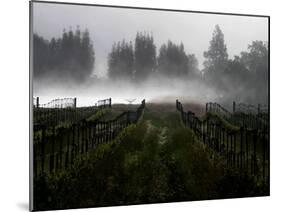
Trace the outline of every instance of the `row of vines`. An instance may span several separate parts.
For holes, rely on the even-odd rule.
[[[195,136],[214,152],[213,157],[219,156],[224,158],[227,166],[238,170],[241,172],[252,176],[263,183],[268,185],[269,179],[269,130],[268,123],[258,124],[256,123],[250,126],[245,124],[247,115],[242,117],[236,116],[227,111],[218,104],[207,104],[206,107],[207,113],[203,118],[199,118],[192,111],[185,112],[181,103],[177,99],[176,104],[177,109],[180,113],[183,124],[193,130]]]
[[[38,130],[34,128],[33,149],[34,175],[35,176],[46,173],[54,173],[58,171],[66,169],[74,163],[74,160],[85,155],[99,144],[108,142],[116,138],[121,131],[129,125],[138,121],[142,114],[145,107],[145,100],[143,100],[136,111],[127,111],[122,113],[112,120],[104,121],[100,121],[99,118],[93,119],[88,119],[84,118],[79,121],[74,122],[67,126],[62,126],[50,125],[52,126],[41,125]],[[97,111],[94,111],[88,115],[95,113]]]

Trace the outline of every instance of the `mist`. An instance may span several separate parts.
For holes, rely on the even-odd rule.
[[[268,37],[267,18],[208,14],[186,13],[129,9],[80,6],[40,3],[35,2],[33,12],[35,37],[40,45],[35,45],[33,74],[33,96],[39,96],[42,104],[57,98],[77,97],[77,106],[92,106],[99,100],[111,97],[113,104],[128,104],[131,99],[133,104],[139,104],[143,98],[149,103],[175,103],[177,98],[183,103],[193,103],[203,105],[207,102],[219,102],[229,108],[233,101],[255,104],[266,104],[268,100],[268,72],[267,43]],[[214,51],[211,41],[217,26],[222,32],[222,44],[226,46],[225,51],[226,56],[220,55],[224,60],[220,64],[215,63],[208,52]],[[138,60],[136,49],[138,36],[151,46],[151,61],[145,57]],[[74,36],[73,44],[66,44],[71,49],[62,49],[62,54],[49,53],[50,46],[60,46],[66,36]],[[132,55],[131,60],[114,54],[121,51]],[[87,41],[87,51],[74,42],[78,35],[79,44]],[[255,58],[252,51],[258,51],[260,47],[266,49]],[[90,49],[92,51],[87,55],[83,54]],[[36,48],[42,45],[46,47]]]
[[[77,107],[86,106],[92,106],[99,100],[111,97],[113,104],[128,104],[130,100],[135,100],[131,104],[139,104],[144,98],[147,103],[162,103],[175,104],[176,99],[179,99],[182,103],[186,104],[190,103],[204,106],[206,102],[219,102],[229,109],[232,105],[232,101],[243,102],[248,102],[248,97],[252,95],[249,90],[247,93],[242,87],[234,92],[228,92],[219,90],[212,86],[208,85],[199,79],[185,79],[154,76],[140,83],[133,82],[126,80],[115,80],[113,81],[107,78],[97,79],[98,78],[93,78],[82,84],[77,84],[70,82],[58,83],[51,79],[42,81],[39,83],[35,81],[34,86],[34,96],[40,96],[40,102],[45,103],[57,98],[70,98],[77,97]],[[250,103],[255,103],[257,102],[250,101]]]
[[[157,77],[151,77],[145,81],[140,83],[131,82],[126,80],[117,80],[113,81],[105,78],[101,79],[93,79],[85,83],[78,85],[70,82],[61,84],[55,83],[51,80],[38,83],[34,82],[34,95],[39,96],[42,102],[47,102],[50,100],[61,97],[77,97],[77,106],[88,106],[92,105],[99,100],[111,97],[114,104],[123,103],[129,104],[127,100],[136,99],[132,104],[139,104],[143,98],[148,102],[162,103],[175,103],[175,99],[181,99],[182,101],[202,103],[220,98],[215,90],[203,84],[196,80],[186,80],[173,78]]]

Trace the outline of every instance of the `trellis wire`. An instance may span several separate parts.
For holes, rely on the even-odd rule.
[[[269,119],[268,114],[268,106],[259,104],[257,107],[253,105],[248,105],[243,103],[239,103],[237,108],[237,106],[235,102],[233,102],[233,112],[231,112],[226,109],[222,106],[220,104],[216,103],[208,102],[210,103],[206,103],[206,113],[211,112],[215,113],[222,117],[231,123],[238,126],[245,127],[252,129],[261,130],[264,128],[268,128]]]
[[[47,134],[47,129],[43,125],[42,129],[42,133],[34,137],[34,153],[33,151],[34,159],[34,175],[36,176],[48,173],[55,173],[58,171],[63,170],[73,165],[75,158],[88,154],[89,150],[96,148],[99,144],[106,143],[112,140],[127,126],[138,121],[142,114],[145,107],[145,100],[143,100],[137,110],[124,112],[114,119],[107,121],[87,121],[84,119],[78,123],[73,124],[67,128],[58,128],[52,127]]]
[[[33,115],[34,125],[42,126],[43,125],[48,128],[59,124],[68,122],[68,124],[75,123],[96,113],[100,109],[108,107],[111,107],[111,98],[102,100],[103,104],[99,104],[99,106],[76,107],[77,98],[71,98],[55,99],[45,104],[39,104],[39,97],[33,99],[34,106],[33,111]]]
[[[264,183],[269,183],[269,133],[268,128],[264,126],[264,128],[259,130],[255,129],[250,129],[246,127],[241,127],[237,130],[226,127],[222,120],[214,116],[207,116],[207,118],[203,120],[199,119],[192,111],[184,112],[182,104],[176,99],[176,109],[180,112],[183,123],[192,130],[197,138],[219,155],[225,158],[227,166],[239,169],[242,172],[252,175],[258,179],[262,179]]]

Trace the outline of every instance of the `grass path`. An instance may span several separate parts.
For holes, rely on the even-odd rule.
[[[176,111],[166,110],[158,106],[158,108],[156,107],[151,107],[148,105],[146,109],[144,114],[143,119],[147,127],[146,132],[146,136],[152,132],[157,134],[158,145],[159,144],[163,145],[165,143],[170,139],[171,139],[172,133],[177,129],[183,129],[180,118],[177,112]]]

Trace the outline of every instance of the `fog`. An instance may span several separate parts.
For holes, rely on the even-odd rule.
[[[83,29],[88,28],[95,51],[95,64],[91,76],[87,80],[78,83],[67,79],[63,80],[47,75],[41,80],[33,79],[33,96],[39,96],[42,104],[56,98],[77,97],[77,106],[94,105],[98,100],[111,97],[114,103],[126,103],[131,99],[137,99],[132,103],[139,104],[143,98],[148,102],[160,102],[175,103],[176,99],[186,102],[198,103],[203,105],[210,101],[216,101],[230,105],[233,100],[258,103],[252,97],[256,91],[246,90],[243,85],[233,88],[229,79],[222,80],[231,87],[227,90],[221,90],[211,83],[204,83],[202,72],[204,59],[203,52],[208,50],[213,31],[216,24],[220,26],[223,32],[228,54],[230,59],[242,51],[246,51],[249,44],[254,40],[268,41],[268,35],[267,18],[206,14],[143,10],[97,7],[42,3],[33,3],[33,31],[48,40],[53,37],[57,38],[61,36],[63,29],[75,28],[78,24]],[[152,34],[155,41],[157,56],[161,45],[169,40],[178,43],[182,42],[186,53],[195,55],[198,60],[198,72],[196,77],[167,77],[160,75],[152,75],[139,83],[133,80],[117,79],[113,80],[108,78],[108,55],[112,48],[113,43],[123,40],[134,42],[137,31],[145,31]]]
[[[203,84],[201,80],[191,79],[169,78],[156,76],[158,77],[152,77],[140,83],[132,82],[125,80],[114,80],[114,81],[107,79],[92,79],[82,84],[78,85],[71,82],[58,84],[52,80],[48,81],[49,80],[34,83],[34,96],[40,96],[40,103],[46,103],[54,99],[64,97],[64,98],[71,97],[77,97],[77,106],[90,106],[95,104],[99,100],[111,97],[113,104],[123,103],[128,104],[128,100],[136,99],[132,104],[139,104],[144,99],[149,103],[175,103],[176,99],[178,99],[184,103],[194,103],[203,105],[207,102],[211,101],[215,101],[229,103],[224,101],[224,94],[221,92],[207,85]]]
[[[209,100],[214,99],[214,97],[218,95],[213,91],[202,84],[195,81],[187,80],[173,79],[173,80],[165,78],[159,79],[152,78],[139,84],[122,80],[111,81],[106,79],[90,82],[80,85],[70,85],[66,88],[65,84],[61,85],[55,84],[51,85],[50,82],[45,81],[47,89],[42,90],[37,88],[44,85],[34,85],[35,95],[40,97],[40,101],[45,102],[55,98],[64,97],[77,97],[77,105],[79,106],[94,105],[98,100],[112,97],[113,103],[124,103],[128,104],[127,100],[136,99],[133,103],[138,104],[144,99],[149,102],[165,102],[170,103],[175,102],[176,98],[184,99],[190,101],[194,101],[202,103],[209,99]]]

